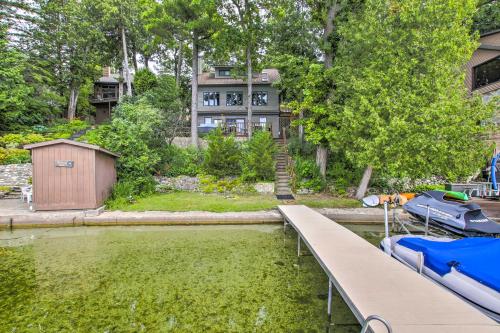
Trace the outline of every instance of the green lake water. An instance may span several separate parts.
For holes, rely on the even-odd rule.
[[[250,226],[79,227],[71,228],[18,230],[13,232],[0,232],[0,332],[326,332],[359,332],[357,321],[338,294],[334,294],[332,326],[328,322],[326,313],[328,279],[313,256],[306,254],[298,258],[296,254],[297,235],[290,228],[284,236],[282,226],[276,225]],[[372,230],[357,226],[353,230],[375,244],[381,239],[380,228]]]

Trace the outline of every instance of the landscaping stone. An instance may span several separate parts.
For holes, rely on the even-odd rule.
[[[262,183],[256,183],[254,186],[254,187],[258,194],[259,193],[263,193],[267,194],[270,193],[274,193],[274,183],[260,182]]]
[[[32,176],[32,166],[30,162],[26,164],[20,164],[0,165],[0,186],[24,186],[29,184],[29,180]]]
[[[167,192],[172,190],[187,191],[199,191],[200,179],[197,177],[181,176],[176,177],[155,177],[158,184],[157,189],[158,192]]]

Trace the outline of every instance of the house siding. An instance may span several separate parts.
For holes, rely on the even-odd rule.
[[[473,72],[474,67],[478,65],[500,56],[500,51],[477,49],[474,53],[471,59],[467,64],[466,69],[466,77],[465,82],[467,87],[469,91],[474,91],[473,86],[474,73]],[[497,82],[490,85],[479,88],[477,92],[484,93],[490,92],[494,90],[497,90],[500,83]]]
[[[247,85],[233,86],[227,86],[215,85],[213,86],[200,86],[198,89],[198,110],[200,113],[207,112],[213,113],[214,112],[224,113],[226,115],[230,115],[231,112],[246,112],[247,100]],[[279,114],[279,93],[277,89],[269,85],[253,85],[253,92],[257,92],[260,91],[268,93],[268,104],[265,106],[253,106],[252,109],[255,114]],[[243,105],[239,106],[226,106],[226,96],[227,92],[231,92],[233,91],[241,91],[243,94]],[[220,96],[220,106],[203,106],[203,92],[219,92]]]

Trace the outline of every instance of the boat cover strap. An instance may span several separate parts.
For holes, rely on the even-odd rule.
[[[429,240],[418,237],[404,237],[397,242],[400,245],[418,252],[422,252],[424,256],[424,265],[438,274],[442,276],[450,272],[453,266],[459,272],[499,292],[500,292],[500,239],[487,237],[467,238],[446,242]]]

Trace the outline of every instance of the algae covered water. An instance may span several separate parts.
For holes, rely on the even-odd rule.
[[[329,325],[326,317],[328,279],[313,256],[305,255],[298,258],[296,254],[296,233],[291,229],[284,235],[281,226],[262,226],[116,227],[89,227],[23,230],[0,233],[0,332],[326,332],[359,332],[357,321],[338,294],[334,294],[333,313],[333,325]]]

